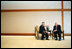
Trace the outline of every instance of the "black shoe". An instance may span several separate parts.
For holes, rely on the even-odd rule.
[[[45,39],[40,39],[43,40]]]
[[[58,40],[61,41],[61,39]]]
[[[57,40],[59,39],[54,39]]]
[[[48,40],[50,39],[45,39]]]

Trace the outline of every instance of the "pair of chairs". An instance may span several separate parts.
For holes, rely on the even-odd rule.
[[[39,33],[39,27],[41,27],[37,25],[35,28],[35,36],[37,39],[41,39],[42,35],[43,34]],[[50,32],[49,30],[50,33],[47,34],[50,35],[50,38],[52,34],[52,38],[53,40],[54,38],[54,32],[53,30],[51,34],[51,30]],[[64,31],[62,31],[61,36],[64,40]],[[58,38],[58,35],[57,36]]]

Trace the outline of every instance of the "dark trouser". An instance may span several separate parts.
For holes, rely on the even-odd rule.
[[[48,38],[48,33],[46,33],[42,32],[42,39],[44,39],[44,34],[46,37],[47,40]]]
[[[59,40],[61,40],[61,32],[60,31],[56,31],[55,33],[54,31],[54,38],[58,39],[57,38],[57,33],[59,37]]]

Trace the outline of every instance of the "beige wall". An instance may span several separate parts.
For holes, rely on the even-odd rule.
[[[43,20],[46,24],[47,26],[49,23],[50,27],[51,31],[56,20],[60,25],[62,21],[61,18],[61,12],[56,12],[58,11],[54,12],[53,11],[49,12],[51,11],[47,12],[46,11],[44,12],[1,12],[1,33],[34,33],[35,27],[36,25],[40,25]]]

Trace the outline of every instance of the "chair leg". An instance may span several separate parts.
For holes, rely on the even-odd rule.
[[[63,32],[63,41],[64,39],[64,30]]]
[[[64,39],[64,31],[63,33],[63,41]]]
[[[53,40],[53,35],[52,38]]]
[[[37,41],[39,39],[37,36]]]
[[[52,40],[53,38],[53,33],[52,35]]]
[[[63,35],[63,39],[64,41],[64,37]]]

